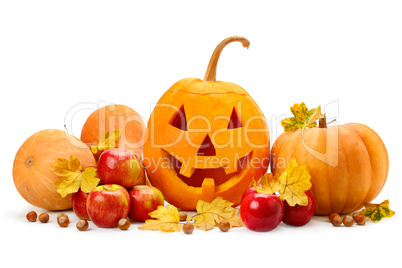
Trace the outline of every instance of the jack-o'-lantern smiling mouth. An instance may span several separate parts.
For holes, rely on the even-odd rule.
[[[192,168],[189,163],[190,162],[183,159],[180,161],[178,160],[179,156],[176,157],[172,154],[163,149],[162,150],[162,154],[164,159],[168,160],[169,169],[173,171],[177,177],[189,186],[196,187],[201,187],[205,179],[213,179],[216,187],[227,182],[234,178],[238,177],[240,178],[249,168],[250,160],[253,154],[253,151],[243,157],[236,159],[237,163],[235,166],[236,168],[229,171],[227,165],[223,164],[222,165],[216,164],[217,167],[209,168],[199,168],[203,166],[209,166],[207,161],[216,161],[217,164],[219,160],[216,157],[200,156],[199,155],[195,156],[198,163],[198,168]],[[221,159],[221,163],[227,163],[227,161]]]
[[[218,157],[216,151],[214,144],[211,140],[208,133],[194,155],[186,158],[176,154],[175,150],[171,148],[162,149],[162,157],[168,161],[169,169],[175,172],[175,175],[188,186],[197,187],[203,187],[203,183],[207,180],[209,185],[219,186],[229,181],[233,178],[239,177],[238,175],[244,174],[248,169],[249,160],[252,159],[253,151],[241,155]],[[169,121],[169,125],[184,132],[188,131],[187,119],[183,104],[173,115]],[[241,129],[244,125],[235,107],[233,107],[231,114],[228,120],[227,130]]]

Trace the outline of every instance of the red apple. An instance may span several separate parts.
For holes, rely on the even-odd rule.
[[[248,188],[243,192],[241,199],[241,203],[247,195],[251,194],[258,193],[255,187],[256,186],[252,186]]]
[[[286,201],[282,202],[284,203],[284,210],[285,208],[284,216],[282,221],[287,224],[295,226],[301,226],[307,224],[312,218],[314,214],[316,206],[315,201],[313,195],[309,192],[307,191],[305,192],[308,198],[308,204],[305,206],[301,206],[296,204],[294,207],[290,206]]]
[[[282,202],[278,196],[261,193],[254,193],[246,196],[242,202],[240,208],[240,215],[243,222],[246,227],[251,230],[256,231],[268,231],[273,229],[277,227],[282,220],[284,213],[284,207]]]
[[[101,227],[116,227],[120,219],[127,218],[130,207],[130,198],[128,193],[126,189],[120,185],[114,184],[110,184],[106,185],[101,185],[94,188],[89,194],[87,201],[87,211],[90,219],[96,226]]]
[[[127,150],[118,148],[115,148],[104,151],[100,156],[98,162],[98,175],[101,180],[103,184],[117,184],[122,186],[128,189],[134,186],[137,182],[140,176],[141,170],[140,162],[138,154]]]
[[[143,222],[146,220],[152,218],[148,214],[153,211],[157,209],[158,206],[164,205],[164,198],[161,192],[156,188],[152,186],[141,185],[137,185],[132,188],[129,192],[130,200],[131,204],[130,209],[128,216],[131,220],[136,221]]]
[[[84,192],[80,190],[78,190],[78,192],[72,194],[72,208],[74,212],[79,218],[89,220],[89,216],[88,216],[86,204],[87,200],[89,194]]]

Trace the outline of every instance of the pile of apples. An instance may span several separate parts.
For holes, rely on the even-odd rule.
[[[152,186],[142,185],[135,185],[140,175],[140,169],[138,155],[133,152],[118,148],[105,150],[100,156],[98,162],[98,176],[101,180],[101,184],[93,189],[90,193],[86,193],[80,190],[72,195],[72,207],[75,214],[81,219],[90,220],[98,227],[117,227],[120,219],[125,219],[128,217],[133,221],[141,222],[152,218],[147,214],[157,209],[157,207],[164,204],[164,198],[161,192],[156,188]]]
[[[140,175],[139,157],[136,153],[126,150],[117,148],[104,151],[100,156],[98,162],[98,176],[101,180],[101,184],[93,189],[90,193],[86,193],[80,190],[72,195],[72,207],[74,212],[79,218],[92,221],[96,226],[105,228],[117,227],[121,219],[126,219],[127,217],[133,221],[140,222],[150,219],[149,213],[157,209],[158,206],[164,205],[164,198],[160,190],[152,186],[144,185],[135,185]],[[268,231],[276,228],[282,221],[287,224],[295,226],[301,226],[307,224],[313,217],[316,205],[312,194],[307,191],[308,203],[306,206],[290,206],[286,201],[282,201],[276,194],[272,194],[258,193],[254,186],[247,189],[242,196],[240,210],[240,216],[245,226],[249,229],[255,231]]]
[[[282,202],[282,200],[275,194],[258,193],[255,187],[253,186],[245,191],[242,196],[240,210],[240,216],[245,226],[249,229],[255,231],[269,231],[275,229],[280,223],[282,221],[286,224],[297,226],[302,226],[308,223],[313,217],[316,206],[313,196],[310,192],[306,191],[305,193],[308,199],[308,204],[305,206],[296,205],[291,207],[286,200]]]

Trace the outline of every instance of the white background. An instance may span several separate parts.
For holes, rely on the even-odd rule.
[[[400,98],[397,94],[402,90],[402,7],[399,1],[263,1],[201,1],[197,4],[189,1],[14,1],[0,2],[0,24],[1,154],[1,184],[0,239],[2,260],[12,260],[13,267],[23,263],[32,267],[82,267],[101,264],[105,267],[156,265],[191,267],[221,266],[250,267],[255,264],[261,267],[344,267],[387,264],[400,260],[401,234],[401,177]],[[57,213],[51,213],[51,222],[45,224],[26,222],[25,215],[29,210],[43,211],[28,204],[18,194],[12,181],[12,163],[19,146],[36,131],[49,128],[63,129],[66,116],[75,105],[85,103],[88,108],[75,113],[69,131],[79,138],[82,125],[94,106],[115,103],[129,105],[148,121],[152,106],[174,82],[187,77],[203,77],[212,51],[220,41],[231,35],[243,35],[252,42],[248,51],[238,43],[231,44],[222,52],[217,71],[217,79],[233,82],[245,88],[256,101],[271,124],[271,141],[282,132],[281,128],[276,129],[280,116],[290,116],[289,106],[304,101],[310,108],[335,102],[327,112],[329,117],[336,117],[339,123],[356,122],[367,124],[381,136],[387,147],[390,159],[390,173],[384,189],[374,201],[378,203],[388,198],[396,216],[376,224],[369,222],[365,227],[333,228],[324,217],[316,217],[306,226],[298,228],[281,225],[271,232],[257,233],[243,228],[233,229],[226,233],[215,230],[205,232],[197,230],[190,236],[179,233],[170,234],[138,230],[135,225],[125,232],[115,229],[99,229],[92,226],[88,233],[75,230],[76,217],[69,211],[72,223],[68,229],[59,228],[54,220]]]

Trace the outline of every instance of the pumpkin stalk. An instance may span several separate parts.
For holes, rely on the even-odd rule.
[[[336,119],[331,120],[333,121],[327,122],[326,120],[326,116],[324,113],[319,119],[319,126],[317,127],[322,128],[327,128],[327,125],[332,123],[336,121]]]
[[[243,47],[248,48],[250,44],[250,41],[244,37],[238,36],[233,36],[225,39],[221,42],[218,45],[213,52],[208,65],[205,76],[203,80],[204,81],[208,81],[215,82],[216,80],[216,70],[218,61],[221,53],[224,47],[230,43],[233,42],[237,41],[242,43]]]
[[[319,128],[327,128],[326,116],[324,113],[319,119]]]

